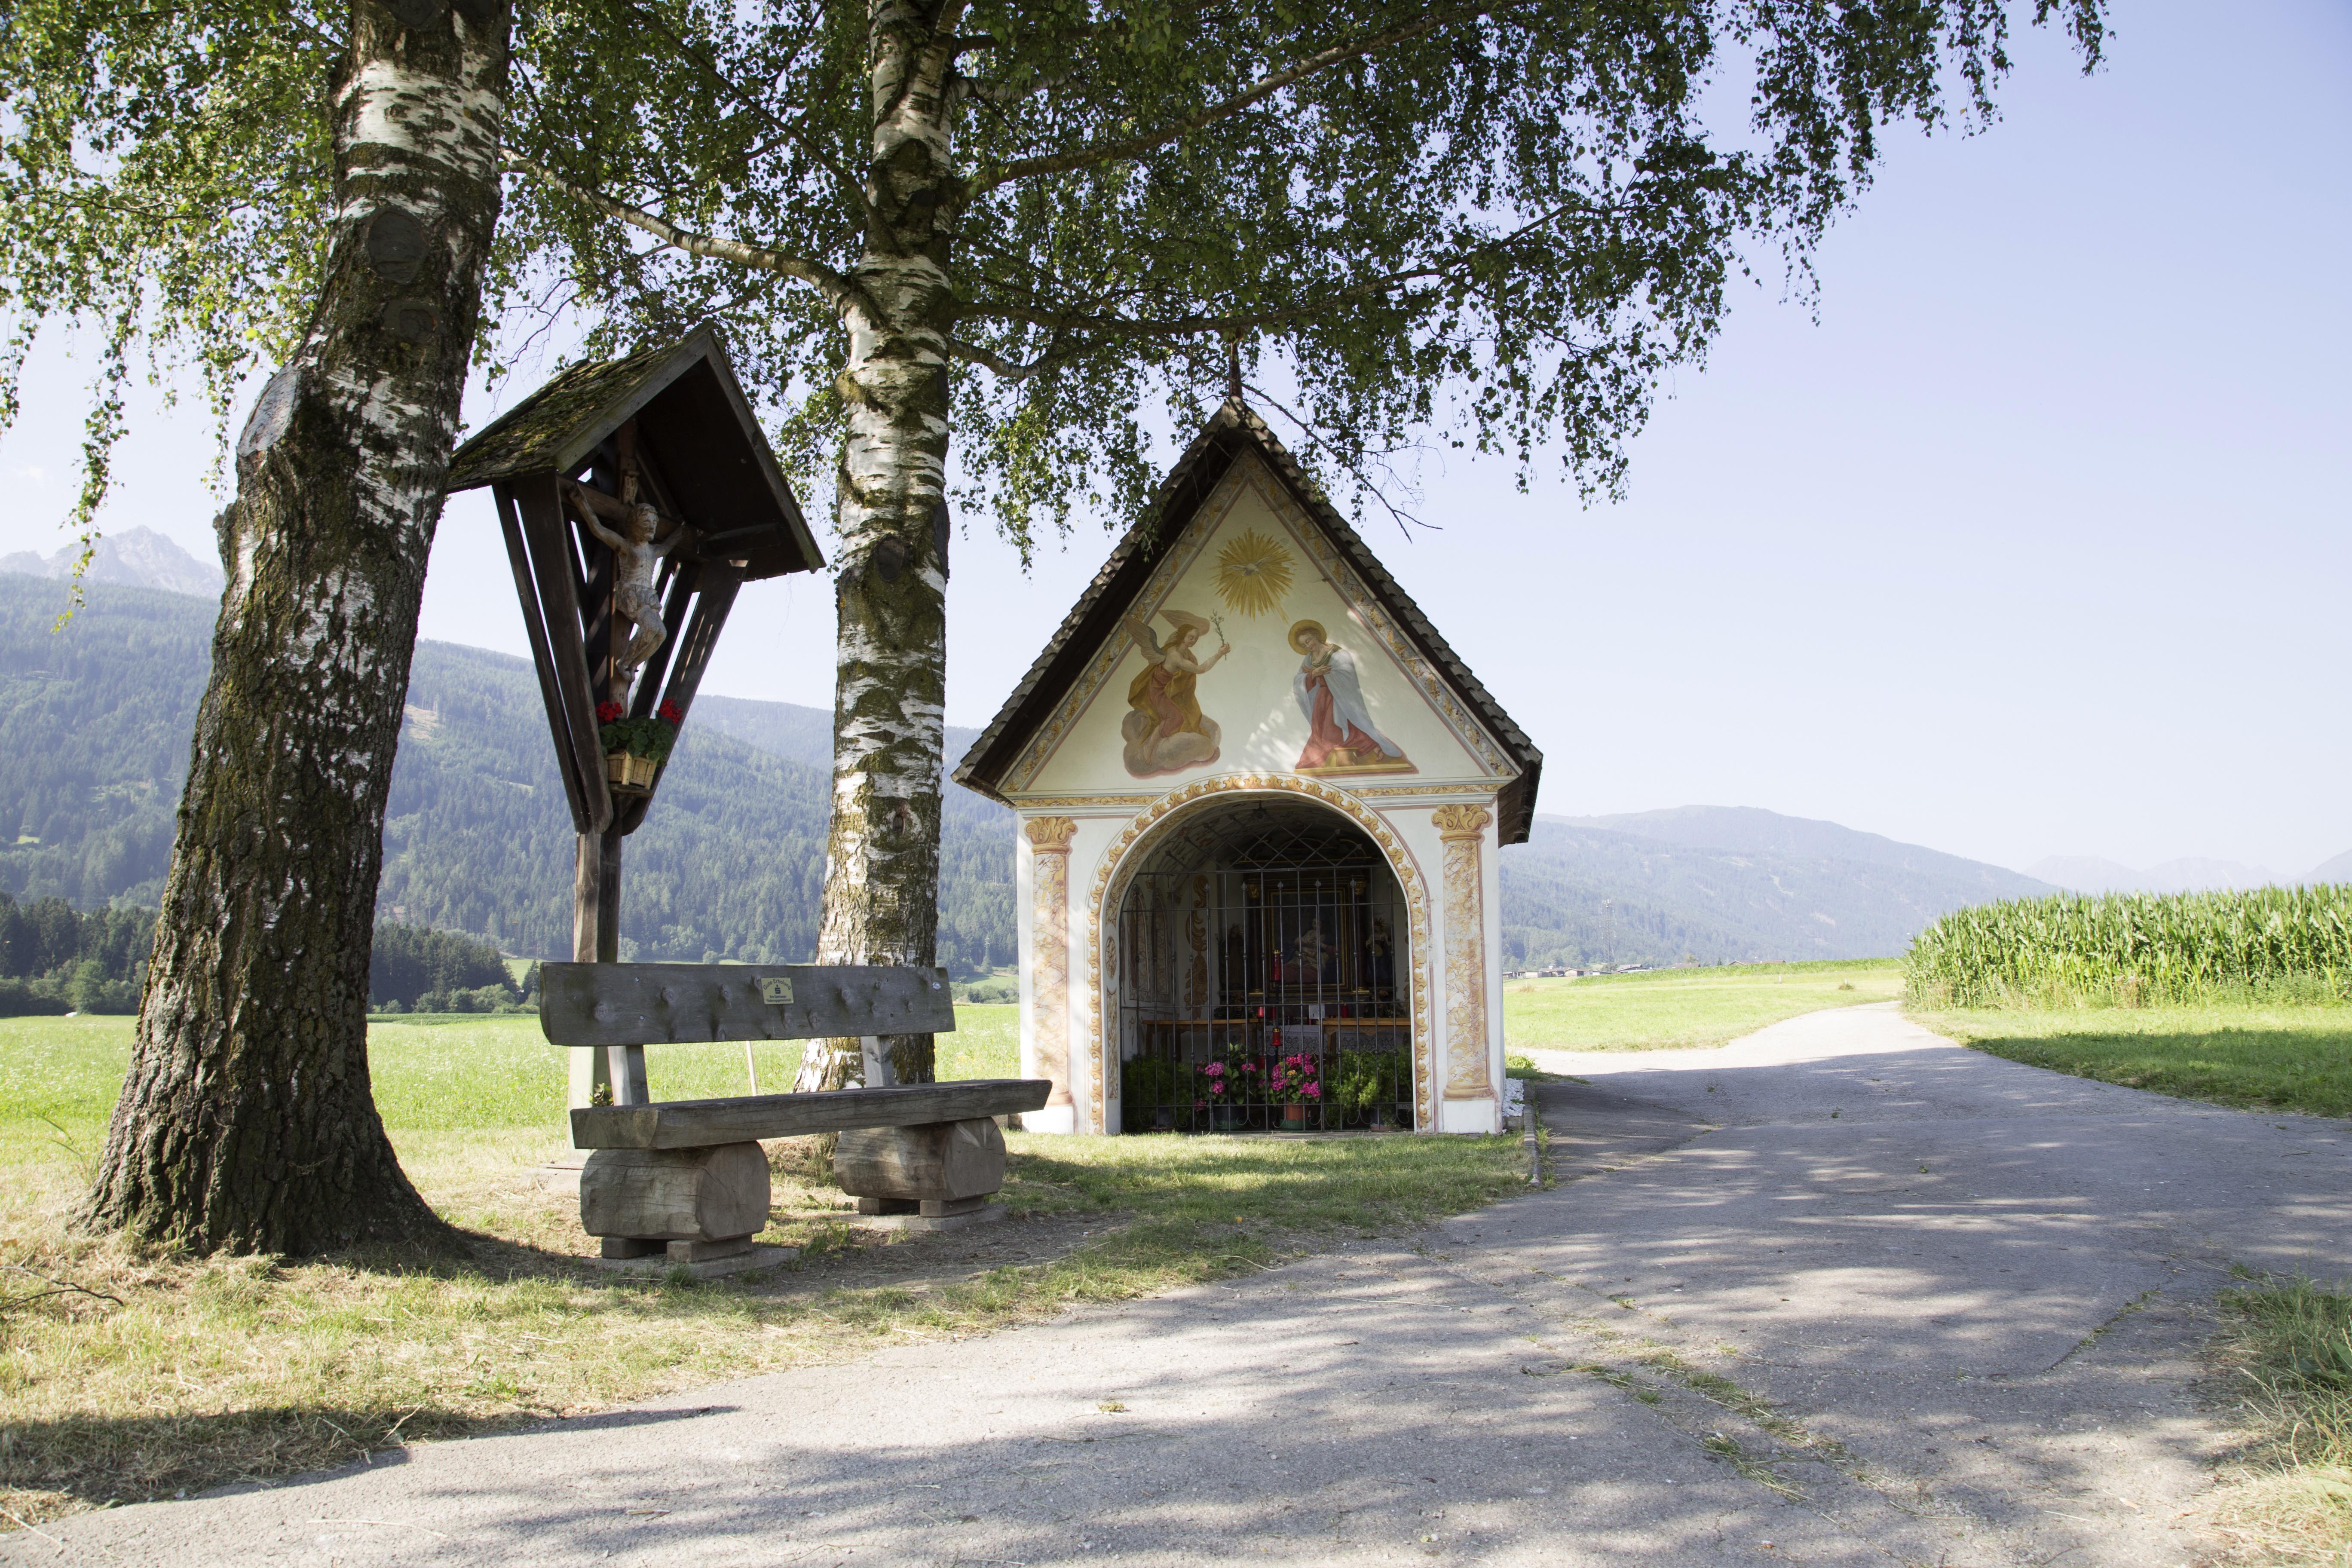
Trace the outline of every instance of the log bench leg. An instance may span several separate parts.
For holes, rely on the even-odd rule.
[[[858,1212],[865,1215],[915,1215],[935,1218],[978,1213],[1003,1185],[1007,1157],[1002,1134],[992,1117],[902,1127],[854,1130],[840,1133],[835,1161],[835,1175],[843,1191],[857,1197]]]
[[[757,1142],[739,1142],[707,1148],[661,1151],[598,1149],[590,1154],[581,1173],[581,1215],[583,1230],[602,1238],[604,1258],[648,1257],[666,1250],[673,1261],[700,1261],[749,1252],[752,1237],[767,1225],[771,1196],[770,1173],[764,1152]]]

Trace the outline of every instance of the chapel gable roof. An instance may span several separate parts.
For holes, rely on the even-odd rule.
[[[1371,595],[1507,752],[1520,771],[1497,802],[1501,843],[1524,843],[1530,827],[1542,762],[1541,752],[1509,717],[1259,416],[1236,398],[1223,405],[1168,475],[1149,511],[1124,534],[1040,655],[954,771],[956,782],[1002,802],[1001,781],[1027,739],[1079,676],[1095,649],[1118,633],[1118,624],[1160,563],[1237,459],[1254,452],[1344,555]]]

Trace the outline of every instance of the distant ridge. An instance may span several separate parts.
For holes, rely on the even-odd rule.
[[[1900,954],[1918,930],[1948,910],[1992,900],[2048,894],[2053,888],[2013,871],[1818,820],[1790,817],[1759,808],[1687,806],[1654,812],[1591,817],[1538,815],[1529,843],[1502,852],[1502,883],[1507,959],[1513,968],[1573,963],[1663,963],[1869,957]]]
[[[2250,889],[2298,880],[2336,880],[2352,870],[2352,854],[2327,864],[2339,868],[2337,876],[2328,876],[2325,866],[2306,879],[2281,878],[2265,868],[2231,861],[2194,858],[2177,858],[2140,870],[2097,857],[2050,857],[2029,868],[2030,874],[2067,890],[2086,893],[2118,892],[2180,893],[2210,889]]]
[[[143,526],[103,532],[84,581],[154,589],[218,600],[226,583],[218,566],[194,557],[170,539]],[[47,558],[28,550],[0,556],[0,572],[56,579],[67,579],[79,551],[77,544],[67,544]]]

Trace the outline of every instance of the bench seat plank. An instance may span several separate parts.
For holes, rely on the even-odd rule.
[[[952,996],[943,970],[909,966],[543,963],[541,967],[542,1031],[549,1041],[570,1047],[943,1033],[955,1030]]]
[[[1050,1079],[980,1080],[573,1109],[571,1112],[574,1146],[583,1149],[683,1149],[856,1129],[922,1125],[1024,1112],[1042,1108],[1051,1089]]]

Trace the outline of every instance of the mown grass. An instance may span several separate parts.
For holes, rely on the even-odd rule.
[[[2352,1118],[2352,1005],[2209,1005],[2175,1006],[1912,1011],[1911,1017],[1937,1033],[2007,1059],[2096,1080],[2234,1107]]]
[[[2212,1350],[2251,1442],[2248,1452],[2216,1496],[2215,1521],[2232,1544],[2231,1557],[2247,1563],[2345,1565],[2352,1563],[2352,1294],[2307,1280],[2245,1276],[2246,1284],[2224,1292],[2218,1302],[2226,1327]]]
[[[1642,1050],[1716,1047],[1776,1022],[1824,1008],[1890,1000],[1902,994],[1903,975],[1898,960],[1726,966],[1584,978],[1507,982],[1504,999],[1505,1030],[1510,1050]]]
[[[801,1247],[799,1260],[761,1275],[712,1281],[616,1275],[593,1268],[571,1204],[541,1192],[529,1169],[562,1151],[562,1063],[530,1018],[478,1017],[378,1024],[370,1050],[379,1103],[405,1168],[430,1202],[468,1234],[464,1256],[376,1255],[313,1259],[194,1259],[73,1234],[66,1222],[103,1134],[128,1051],[129,1019],[32,1019],[0,1022],[0,1506],[29,1521],[94,1504],[313,1468],[406,1440],[464,1435],[536,1416],[583,1412],[677,1387],[866,1353],[881,1344],[978,1333],[1086,1302],[1118,1300],[1265,1266],[1344,1234],[1412,1226],[1521,1189],[1524,1160],[1515,1139],[1054,1138],[1013,1134],[1004,1205],[1037,1220],[1021,1262],[958,1266],[1010,1226],[934,1238],[877,1237],[845,1226],[846,1201],[792,1143],[772,1146],[777,1205],[763,1240]],[[941,1067],[953,1076],[1010,1076],[1015,1008],[961,1008]],[[651,1075],[661,1096],[740,1092],[746,1087],[740,1047],[654,1052]],[[788,1083],[792,1063],[780,1051],[761,1060],[762,1088]],[[912,1264],[928,1258],[916,1283],[892,1282]]]

